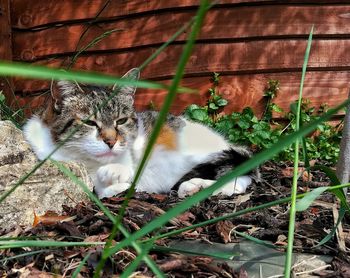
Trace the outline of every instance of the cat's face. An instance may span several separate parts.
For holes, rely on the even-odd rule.
[[[59,81],[55,92],[56,98],[52,114],[52,119],[47,121],[54,139],[57,143],[63,140],[78,126],[81,125],[77,131],[63,146],[63,151],[74,159],[83,161],[87,159],[97,161],[101,163],[109,163],[117,160],[127,149],[131,147],[137,135],[137,119],[133,104],[134,92],[136,88],[131,86],[126,86],[117,88],[118,93],[104,105],[103,105],[113,92],[111,88],[92,86],[88,86],[66,81]],[[138,69],[133,69],[126,76],[134,79],[138,78]]]

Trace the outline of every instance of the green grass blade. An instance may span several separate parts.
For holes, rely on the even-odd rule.
[[[319,124],[329,119],[338,111],[344,108],[350,101],[350,100],[346,100],[340,105],[333,109],[328,110],[323,116],[309,124],[304,126],[298,131],[288,135],[282,138],[269,149],[267,149],[259,153],[230,172],[219,179],[211,186],[198,192],[194,195],[186,199],[179,204],[169,210],[164,214],[149,223],[140,230],[131,235],[129,239],[124,240],[118,244],[109,251],[110,255],[124,247],[129,245],[133,241],[138,239],[167,223],[170,219],[175,217],[189,208],[211,195],[214,191],[218,189],[234,178],[244,174],[255,168],[265,161],[271,158],[294,142],[296,139],[306,135],[313,131]]]
[[[331,181],[331,185],[334,185],[341,184],[341,183],[336,175],[335,171],[333,170],[329,167],[321,165],[317,165],[310,167],[310,170],[319,170],[325,173],[330,180]]]
[[[117,231],[117,227],[121,221],[129,201],[135,191],[135,187],[142,173],[154,145],[167,116],[170,107],[176,96],[177,89],[179,85],[185,69],[186,64],[190,56],[195,43],[195,40],[199,32],[209,5],[207,0],[203,0],[199,8],[193,27],[185,46],[177,67],[176,73],[170,86],[168,94],[167,94],[152,131],[148,142],[145,148],[145,151],[136,171],[132,184],[126,195],[125,200],[121,207],[117,222],[114,226],[103,252],[102,257],[96,269],[96,274],[94,278],[98,277],[98,273],[102,270],[105,262],[109,256],[109,247],[111,246],[112,240],[115,236]]]
[[[4,257],[6,258],[0,260],[0,264],[5,265],[6,265],[8,261],[13,260],[19,258],[23,258],[23,257],[35,255],[47,252],[51,252],[54,250],[52,249],[42,249],[40,250],[39,250],[27,252],[20,254],[8,257]]]
[[[148,58],[139,66],[140,70],[142,70],[158,56],[161,52],[165,50],[165,48],[169,46],[170,44],[193,24],[196,18],[197,17],[193,17],[190,21],[177,30],[167,41],[163,44]],[[215,5],[217,1],[214,1],[214,2],[207,6],[206,10],[208,10],[213,6]]]
[[[117,84],[122,86],[125,85],[132,85],[136,86],[140,88],[159,89],[165,90],[169,88],[169,86],[159,83],[147,81],[138,80],[138,81],[133,80],[129,80],[125,78],[118,78],[104,74],[88,72],[78,71],[65,71],[48,67],[14,62],[10,63],[2,61],[0,63],[0,76],[19,76],[28,78],[62,80],[68,80],[85,83],[89,83],[105,85],[112,85]],[[179,91],[184,92],[196,92],[195,90],[187,88],[180,88]]]
[[[105,245],[105,242],[74,242],[54,241],[49,241],[29,240],[22,240],[20,241],[13,240],[9,241],[0,241],[0,249],[10,249],[14,248],[33,247],[59,247],[80,246],[86,246],[101,245]]]
[[[125,209],[127,205],[128,201],[134,193],[136,185],[141,175],[149,157],[151,153],[158,136],[163,125],[166,120],[167,115],[171,105],[175,98],[177,89],[181,80],[186,64],[190,56],[192,50],[194,46],[195,40],[200,30],[206,11],[207,11],[208,1],[202,1],[191,33],[186,44],[182,55],[181,55],[174,79],[169,89],[169,92],[166,97],[163,104],[162,108],[159,113],[157,120],[152,131],[148,142],[145,148],[145,151],[136,171],[135,176],[130,189],[129,189],[119,215],[119,222],[124,214]]]
[[[71,62],[68,67],[69,70],[74,64],[79,56],[84,52],[90,48],[94,46],[100,42],[100,41],[114,33],[120,31],[122,31],[122,29],[114,29],[105,32],[99,36],[95,38],[89,43],[84,47],[79,50],[73,57]]]
[[[77,278],[82,268],[85,264],[89,258],[91,254],[90,251],[79,264],[78,266],[74,271],[71,277],[72,278]]]
[[[284,274],[285,278],[289,278],[291,273],[293,245],[294,237],[295,223],[296,207],[297,185],[298,176],[299,156],[299,138],[297,138],[295,142],[294,159],[294,167],[293,180],[292,191],[291,198],[292,196],[291,204],[289,221],[288,236],[288,241],[286,257],[285,264],[285,270]],[[314,26],[312,26],[308,40],[303,63],[302,70],[302,75],[300,85],[298,101],[296,117],[296,131],[298,131],[300,127],[300,118],[302,95],[307,65],[308,63],[311,46],[313,31]]]
[[[80,179],[76,177],[74,173],[71,171],[64,165],[62,163],[52,159],[50,159],[51,163],[52,163],[63,173],[68,177],[84,191],[84,193],[88,195],[88,196],[100,209],[112,222],[113,223],[115,222],[115,218],[111,211],[106,207],[103,204],[90,190],[86,184]]]
[[[201,222],[193,225],[172,231],[166,233],[151,237],[152,238],[141,241],[146,242],[150,240],[156,240],[164,238],[168,238],[175,235],[181,234],[181,233],[201,227],[214,224],[220,221],[231,219],[246,214],[275,206],[287,203],[291,200],[291,197],[285,197],[287,198],[280,199],[267,203],[245,209],[231,213],[218,217]],[[350,186],[350,182],[349,184],[345,184],[333,186],[328,187],[328,191],[336,190],[340,190],[346,188]],[[297,199],[303,198],[306,195],[304,194],[297,195]],[[350,216],[350,211],[349,214]]]
[[[305,210],[309,208],[315,200],[317,198],[329,188],[327,187],[320,187],[306,193],[305,196],[296,203],[296,211],[300,212]]]
[[[309,168],[312,170],[320,170],[326,174],[327,176],[331,181],[331,185],[341,184],[341,183],[336,174],[336,172],[329,167],[321,165],[317,165]],[[345,194],[343,190],[335,189],[331,191],[331,192],[336,195],[336,197],[340,200],[341,204],[341,206],[345,208],[350,214],[350,207],[347,199]]]
[[[346,212],[346,209],[343,207],[341,207],[339,211],[339,217],[336,224],[334,226],[328,235],[323,238],[318,244],[312,247],[312,248],[316,248],[321,246],[328,242],[331,238],[332,239],[337,230],[337,228],[340,224],[344,217]]]
[[[75,183],[81,187],[91,200],[95,202],[95,203],[101,210],[112,222],[122,233],[127,239],[130,235],[127,230],[123,227],[121,223],[116,223],[116,217],[112,214],[108,208],[104,206],[102,202],[91,192],[86,184],[80,179],[75,176],[73,172],[72,172],[60,162],[53,160],[50,161],[57,167],[67,176]],[[154,273],[159,273],[160,271],[159,269],[153,260],[148,256],[143,256],[144,260],[150,268]],[[142,250],[141,248],[137,242],[133,242],[132,245],[135,250],[139,253],[141,254]]]
[[[220,252],[215,251],[215,253],[202,252],[196,251],[192,251],[188,249],[186,249],[175,247],[155,246],[153,246],[152,250],[154,251],[168,253],[176,253],[187,254],[197,256],[205,256],[223,260],[232,260],[235,256],[239,256],[239,253],[231,254]]]
[[[280,246],[276,246],[273,244],[269,242],[262,240],[256,238],[245,233],[240,232],[235,230],[232,230],[232,232],[244,238],[260,245],[266,246],[266,247],[274,249],[280,248]]]
[[[148,243],[143,245],[142,248],[141,252],[139,254],[128,266],[123,272],[120,277],[121,278],[129,278],[139,265],[141,261],[145,259],[148,255],[148,253],[154,243],[153,241],[149,241]],[[158,268],[157,267],[157,271],[153,270],[155,277],[166,277],[164,273]]]
[[[192,18],[188,23],[184,25],[174,34],[162,45],[148,58],[139,66],[139,69],[142,70],[157,57],[160,53],[164,51],[167,46],[168,46],[178,37],[193,24],[195,18]]]

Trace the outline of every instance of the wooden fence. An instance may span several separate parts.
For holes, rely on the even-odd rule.
[[[229,101],[226,111],[237,111],[246,106],[252,106],[258,113],[264,110],[263,92],[269,79],[280,80],[280,91],[275,101],[284,109],[288,110],[290,103],[297,98],[301,74],[301,68],[308,35],[313,24],[315,28],[308,73],[305,80],[304,95],[316,106],[326,102],[331,106],[338,104],[348,96],[350,75],[350,1],[322,1],[302,0],[298,1],[286,0],[282,1],[254,0],[222,0],[208,12],[194,51],[188,63],[182,85],[200,90],[198,95],[179,94],[172,108],[173,112],[179,113],[190,103],[205,104],[212,73],[219,72],[222,76],[218,91]],[[83,52],[74,63],[73,69],[92,70],[109,74],[120,75],[129,69],[140,65],[164,42],[168,39],[195,14],[199,1],[189,0],[146,1],[136,0],[123,1],[93,0],[44,0],[29,1],[15,0],[0,0],[1,9],[0,22],[0,58],[4,59],[54,67],[67,67],[72,61],[74,54],[106,31],[117,30],[92,47]],[[180,37],[143,70],[142,78],[169,83],[174,74],[187,34]],[[43,105],[47,96],[48,82],[13,78],[8,82],[2,81],[0,85],[7,91],[7,96],[11,97],[9,90],[13,91],[16,98],[21,104],[36,107]],[[151,101],[160,107],[166,92],[139,89],[137,95],[136,104],[139,109],[146,109]]]

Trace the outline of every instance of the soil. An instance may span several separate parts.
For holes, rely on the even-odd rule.
[[[231,197],[215,196],[208,199],[195,206],[149,236],[158,235],[230,213],[263,204],[289,196],[292,182],[292,169],[290,165],[268,162],[261,167],[262,182],[256,183],[243,195]],[[331,239],[321,246],[316,246],[333,227],[335,222],[333,213],[338,207],[332,193],[325,193],[307,210],[296,215],[295,252],[302,252],[330,255],[334,258],[330,268],[313,272],[320,277],[350,277],[350,263],[346,253],[349,247],[350,223],[349,215],[345,215],[342,234]],[[62,277],[70,277],[86,255],[90,254],[78,277],[91,277],[99,260],[102,247],[89,247],[43,248],[32,248],[6,249],[0,251],[0,277]],[[155,242],[158,246],[167,246],[171,240],[175,239],[225,243],[238,242],[242,239],[234,231],[241,232],[262,240],[269,241],[282,250],[287,244],[288,216],[288,203],[253,212],[181,233],[170,238],[160,239]],[[106,241],[112,228],[112,222],[92,203],[77,203],[76,207],[64,207],[64,214],[59,216],[49,213],[37,218],[38,222],[35,227],[24,229],[16,227],[10,230],[0,231],[2,237],[30,237],[36,239],[50,239],[58,241]],[[150,256],[169,277],[245,277],[249,277],[243,268],[238,273],[225,263],[219,263],[210,257],[189,255],[177,253],[165,253],[160,250],[150,250]],[[124,225],[131,234],[180,201],[175,192],[168,195],[137,193],[130,202],[123,220]],[[103,277],[117,277],[137,256],[132,248],[119,251],[108,261],[104,270]],[[309,174],[301,173],[297,189],[301,194],[317,187],[330,185],[328,178],[321,171],[313,171]],[[114,213],[118,213],[124,197],[121,195],[103,200],[104,204]],[[152,273],[145,263],[141,263],[134,277],[152,277]],[[119,233],[114,239],[116,243],[124,238]],[[343,248],[338,247],[342,244]]]

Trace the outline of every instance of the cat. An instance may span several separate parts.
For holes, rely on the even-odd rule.
[[[40,117],[34,116],[28,120],[24,127],[25,138],[30,144],[39,159],[43,159],[78,126],[80,126],[76,133],[69,139],[51,157],[60,161],[74,161],[83,162],[86,166],[94,184],[94,190],[99,198],[108,197],[115,195],[129,188],[151,132],[158,115],[156,111],[135,112],[134,103],[134,97],[136,86],[116,86],[112,88],[82,84],[66,81],[58,81],[51,89],[52,98],[49,104]],[[190,121],[181,116],[177,116],[169,114],[156,142],[147,165],[136,187],[136,191],[145,191],[151,193],[166,193],[177,189],[179,197],[183,198],[211,185],[221,176],[249,158],[251,154],[245,147],[231,144],[220,134],[201,124]],[[230,195],[245,192],[246,188],[251,184],[253,179],[259,177],[256,171],[235,179],[213,194]],[[138,80],[140,75],[139,69],[135,68],[126,73],[123,77],[132,80]],[[101,106],[113,92],[118,92],[105,106]]]

